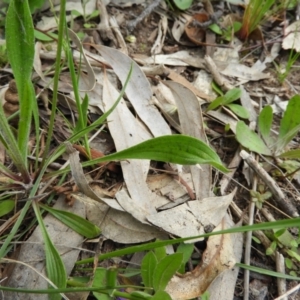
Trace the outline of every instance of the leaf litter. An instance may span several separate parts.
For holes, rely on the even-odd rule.
[[[217,132],[219,124],[229,124],[232,131],[246,148],[268,156],[270,150],[253,131],[245,135],[249,127],[245,123],[241,130],[237,121],[220,109],[203,114],[202,107],[215,98],[211,89],[204,91],[195,81],[191,84],[191,69],[206,69],[205,61],[202,49],[185,50],[189,42],[184,41],[184,26],[178,33],[173,26],[172,32],[180,47],[172,53],[162,55],[166,41],[166,18],[163,16],[155,48],[145,47],[148,51],[140,51],[136,48],[127,45],[129,56],[115,49],[101,45],[92,44],[89,50],[84,49],[74,33],[70,31],[71,37],[77,48],[74,52],[74,59],[81,67],[79,84],[82,98],[86,92],[89,96],[89,112],[96,114],[107,112],[119,95],[119,83],[124,84],[131,64],[133,64],[133,73],[124,97],[111,115],[107,118],[107,129],[114,143],[114,150],[119,151],[155,137],[171,134],[175,129],[179,132],[207,142],[206,131],[207,123]],[[208,227],[216,230],[234,226],[227,212],[236,192],[226,192],[224,187],[220,196],[214,196],[213,190],[212,169],[209,165],[179,167],[172,164],[167,167],[145,160],[124,160],[120,162],[122,183],[109,199],[108,184],[101,180],[101,189],[94,183],[92,177],[86,176],[80,166],[78,152],[73,148],[69,156],[73,179],[80,192],[71,193],[75,200],[71,207],[67,207],[61,200],[57,199],[56,204],[60,209],[73,211],[100,227],[104,237],[123,244],[140,243],[156,239],[168,239],[168,233],[182,238],[205,233]],[[232,282],[226,288],[226,299],[233,299],[238,268],[234,272],[234,279],[228,280],[226,276],[231,276],[234,263],[240,261],[242,250],[242,235],[220,235],[208,239],[206,249],[198,266],[182,276],[174,275],[166,289],[173,299],[191,299],[200,295],[209,288],[211,299],[224,298],[224,285],[214,283],[223,276],[222,282]],[[256,121],[255,107],[248,105],[258,102],[247,90],[253,92],[253,84],[258,81],[258,86],[262,82],[272,86],[272,75],[265,72],[278,55],[278,42],[272,49],[265,59],[253,61],[255,55],[241,61],[241,45],[237,46],[238,40],[233,40],[231,49],[215,47],[214,60],[217,74],[233,86],[241,86],[245,99],[240,101],[251,113],[252,121]],[[79,253],[78,247],[82,247],[83,238],[55,219],[55,230],[58,240],[55,234],[51,237],[55,245],[64,244],[61,239],[67,235],[68,249],[62,247],[61,253],[69,253],[62,256],[68,273],[71,272]],[[20,249],[19,260],[25,262],[33,260],[38,261],[38,265],[31,265],[42,273],[44,270],[44,256],[40,248],[41,239],[36,240],[34,232]],[[29,274],[30,270],[18,264],[13,273],[9,274],[10,281],[9,285],[29,288],[34,281],[34,288],[46,287],[46,282],[35,273]],[[44,83],[38,82],[46,88],[49,77],[44,77],[44,60],[53,60],[55,52],[41,49],[41,44],[36,44],[35,70]],[[147,78],[139,64],[147,67],[151,65],[168,65],[165,69],[168,80]],[[292,37],[296,41],[297,22],[286,28],[286,35],[281,46],[285,49],[292,48],[298,51],[297,44],[290,41]],[[61,79],[61,90],[66,106],[70,111],[68,117],[75,118],[77,113],[71,103],[75,96],[68,94],[68,85]],[[42,22],[36,26],[43,30],[53,29],[57,26],[53,17],[47,19],[42,16]],[[90,14],[96,5],[93,1],[89,1],[88,10],[81,10],[79,1],[74,8],[82,14]],[[140,40],[145,33],[139,25],[134,31]],[[223,137],[220,143],[210,143],[221,154]],[[108,10],[115,9],[122,14],[117,5],[112,1]],[[213,77],[203,77],[209,87]],[[271,91],[262,93],[263,97],[273,96]],[[152,12],[152,22],[158,24],[158,20]],[[152,31],[153,26],[147,24],[145,30]],[[120,178],[112,178],[113,184],[120,182]],[[190,190],[194,193],[196,199],[192,201]],[[32,239],[37,245],[37,250],[31,245]],[[164,98],[168,90],[170,100]],[[102,70],[103,64],[111,69]],[[49,215],[43,219],[47,225]],[[166,10],[166,6],[162,4],[161,9]],[[221,134],[227,136],[222,128]],[[80,206],[80,212],[74,209]],[[153,90],[157,100],[153,98]],[[231,164],[227,157],[226,163]]]

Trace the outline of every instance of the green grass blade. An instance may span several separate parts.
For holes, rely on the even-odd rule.
[[[158,241],[147,243],[142,245],[132,246],[125,249],[119,250],[114,251],[109,253],[103,254],[99,256],[99,259],[102,260],[114,257],[116,257],[137,252],[144,251],[175,244],[198,238],[206,238],[213,235],[234,233],[241,232],[245,232],[259,230],[270,230],[286,228],[293,227],[299,227],[300,222],[300,218],[292,218],[294,219],[289,219],[272,222],[267,222],[263,223],[232,228],[215,232],[213,232],[197,236],[190,237],[186,238],[179,238],[171,240],[163,241]],[[75,262],[79,265],[87,263],[92,263],[94,258],[90,258]]]
[[[2,105],[0,105],[0,141],[4,146],[10,158],[11,159],[18,170],[22,175],[25,183],[29,183],[30,181],[30,176],[27,170],[27,168],[24,160],[23,159],[21,151],[19,149],[17,142],[13,133],[8,123],[5,115],[3,109]]]
[[[286,279],[291,280],[296,280],[300,281],[300,277],[297,277],[281,273],[257,267],[244,264],[240,263],[236,263],[236,266],[240,267],[244,269],[262,274],[263,274],[274,277]]]
[[[81,235],[86,237],[89,238],[93,238],[97,236],[101,233],[101,230],[95,225],[83,218],[75,214],[65,211],[54,209],[42,204],[39,204],[42,208],[50,213],[59,220],[66,225]]]

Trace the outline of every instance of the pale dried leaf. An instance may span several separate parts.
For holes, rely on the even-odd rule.
[[[226,270],[219,275],[212,283],[209,287],[208,290],[210,296],[210,300],[230,299],[234,299],[234,294],[236,286],[236,282],[239,271],[239,267],[235,266],[234,268]],[[236,263],[240,263],[243,251],[243,233],[235,233],[230,235],[233,246],[234,244],[233,250],[235,258]],[[225,217],[227,226],[229,228],[235,226],[227,213]]]
[[[180,123],[183,134],[187,135],[192,136],[203,141],[207,141],[203,125],[203,121],[201,108],[198,100],[193,92],[187,88],[175,82],[169,81],[164,82],[171,90],[177,104]],[[196,195],[196,199],[200,199],[211,196],[211,166],[207,165],[202,165],[201,169],[196,166],[190,166],[191,173]]]
[[[35,45],[34,57],[34,61],[33,65],[34,69],[36,72],[40,77],[43,81],[46,81],[43,73],[41,60],[40,57],[40,52],[42,45],[42,43],[40,42],[36,42]]]
[[[156,40],[154,44],[151,49],[151,54],[153,55],[161,53],[162,49],[162,48],[164,45],[164,41],[166,36],[168,25],[168,21],[166,16],[162,14],[161,19],[158,25],[158,35]]]
[[[90,198],[82,194],[73,194],[73,197],[79,202],[85,203],[86,211],[86,216],[89,221],[101,228],[102,234],[107,238],[119,243],[129,244],[134,243],[139,243],[148,241],[154,239],[164,239],[167,237],[164,233],[153,227],[139,222],[130,215],[128,213],[112,209],[107,205],[103,203],[97,202]]]
[[[148,221],[158,227],[163,229],[168,232],[180,237],[186,237],[199,235],[204,233],[204,226],[217,226],[221,221],[225,214],[227,209],[233,198],[235,192],[228,195],[220,197],[211,197],[196,201],[190,201],[171,209],[157,213],[147,217]]]
[[[145,65],[158,64],[162,64],[172,66],[191,66],[197,68],[204,68],[204,66],[203,51],[199,50],[194,51],[191,55],[190,51],[182,50],[184,51],[180,51],[170,54],[162,54],[149,57],[144,57],[146,56],[141,57],[140,55],[134,55],[134,60],[141,64]]]
[[[90,64],[89,61],[86,56],[84,51],[80,40],[75,32],[70,29],[68,29],[69,36],[70,36],[73,42],[79,50],[81,55],[82,55],[83,61],[85,64],[85,68],[87,72],[87,77],[85,82],[86,84],[86,88],[83,90],[80,91],[90,91],[94,89],[96,82],[95,75],[93,69]]]
[[[285,32],[282,44],[282,47],[285,49],[293,49],[297,52],[299,52],[300,50],[300,20],[297,21],[291,24],[287,27],[285,28]]]
[[[122,161],[121,164],[124,179],[131,198],[135,203],[136,212],[135,217],[142,222],[144,222],[147,215],[155,211],[151,204],[150,197],[151,192],[146,183],[146,179],[150,163],[149,160],[130,160],[128,161]],[[132,114],[122,99],[116,108],[108,118],[108,126],[116,147],[117,151],[126,149],[143,141],[151,137],[144,128],[140,126],[138,121]],[[118,93],[105,76],[103,83],[103,100],[105,108],[110,108],[117,98],[118,97]],[[124,208],[121,202],[120,205]]]
[[[170,281],[165,289],[173,299],[179,300],[190,299],[200,296],[206,291],[209,286],[215,279],[219,275],[223,272],[233,267],[235,263],[235,259],[231,237],[228,233],[224,235],[219,235],[213,236],[208,239],[206,251],[203,254],[201,263],[191,272],[186,273],[182,275],[175,275]],[[218,227],[214,231],[222,230],[227,228],[226,223],[224,218]]]
[[[126,95],[140,118],[155,137],[170,134],[171,132],[170,128],[157,109],[151,103],[152,91],[149,82],[138,65],[127,56],[117,50],[103,46],[95,45],[96,50],[100,52],[105,59],[111,66],[123,84],[125,84],[131,64],[133,68],[131,77],[126,89]]]

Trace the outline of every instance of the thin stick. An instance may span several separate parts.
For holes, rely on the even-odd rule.
[[[250,154],[243,150],[240,153],[241,156],[246,162],[256,173],[264,182],[268,187],[270,190],[272,194],[274,199],[281,208],[284,211],[289,215],[293,217],[299,217],[299,215],[296,208],[294,207],[290,201],[284,194],[276,182],[254,159]]]

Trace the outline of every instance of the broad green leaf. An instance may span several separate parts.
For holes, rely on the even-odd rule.
[[[234,113],[239,117],[245,119],[249,119],[249,112],[242,106],[238,104],[227,104],[226,107],[227,107]]]
[[[222,33],[222,30],[218,24],[214,23],[210,25],[209,28],[210,30],[217,34],[222,35],[223,31]]]
[[[6,39],[8,55],[11,66],[13,70],[14,76],[16,80],[19,93],[23,90],[23,81],[27,81],[30,80],[32,70],[34,55],[34,31],[32,19],[28,3],[28,0],[11,0],[9,6],[6,17]]]
[[[182,274],[185,272],[185,266],[188,261],[190,258],[194,250],[194,244],[190,244],[181,243],[178,247],[176,253],[182,253],[183,255],[183,259],[182,264],[178,272]]]
[[[47,35],[42,32],[38,31],[39,30],[34,30],[34,35],[36,39],[46,42],[52,41],[58,38],[58,35],[54,33],[51,33],[51,32],[47,34]]]
[[[5,200],[0,202],[0,217],[1,217],[5,215],[13,210],[15,206],[15,201],[11,200]]]
[[[77,215],[66,211],[63,211],[51,208],[45,205],[41,204],[40,203],[40,207],[44,209],[50,213],[63,223],[81,235],[86,237],[89,238],[93,238],[97,236],[101,233],[101,231],[97,226]]]
[[[185,165],[202,164],[209,164],[221,171],[228,172],[228,171],[223,165],[219,157],[207,144],[200,140],[189,136],[181,135],[168,135],[151,139],[124,150],[104,157],[99,159],[92,160],[83,164],[83,166],[87,166],[103,162],[115,160],[138,159],[149,159],[158,161],[169,162]]]
[[[284,146],[298,133],[294,131],[294,135],[290,135],[287,140],[286,135],[287,135],[291,132],[292,132],[294,128],[298,127],[300,124],[300,95],[296,95],[290,99],[285,112],[282,119],[281,119],[279,131],[279,135],[278,137],[279,141],[284,140]]]
[[[300,129],[300,124],[297,125],[289,131],[281,138],[280,139],[278,138],[277,142],[275,144],[277,151],[277,152],[281,152],[295,136],[296,136]]]
[[[165,247],[159,247],[161,248],[156,248],[154,251],[154,253],[156,257],[158,262],[159,262],[164,258],[167,256],[166,249]]]
[[[159,290],[161,291],[157,291],[151,299],[152,300],[172,300],[172,299],[168,293],[164,291]]]
[[[228,104],[237,100],[241,97],[241,93],[242,93],[241,89],[237,88],[235,88],[230,90],[224,95],[224,99],[222,104],[224,105]]]
[[[273,121],[273,111],[271,106],[265,106],[260,113],[258,119],[258,125],[259,131],[263,139],[266,143],[269,141],[272,123]]]
[[[50,280],[59,288],[65,288],[67,283],[67,276],[65,267],[63,262],[57,250],[53,244],[49,236],[45,226],[38,206],[36,202],[33,202],[33,206],[40,228],[43,238],[45,246],[46,268],[47,275]],[[61,298],[60,294],[51,294],[49,298],[52,300],[60,300]]]
[[[241,145],[246,148],[247,148],[252,151],[262,154],[267,155],[271,155],[271,151],[269,149],[255,132],[249,129],[249,128],[243,121],[239,121],[237,122],[236,131],[236,138]]]
[[[155,290],[155,291],[164,290],[170,280],[177,270],[178,270],[182,263],[183,255],[182,253],[176,253],[166,257],[161,261],[158,263],[154,271],[153,286]]]
[[[215,100],[211,102],[206,110],[206,112],[207,112],[214,109],[218,107],[222,104],[223,104],[223,96],[221,96],[215,99]]]
[[[191,5],[193,1],[194,0],[173,0],[175,5],[181,10],[185,10],[189,8]]]
[[[141,264],[141,274],[144,286],[147,287],[153,287],[154,269],[155,269],[158,262],[156,257],[153,251],[149,251],[144,257]]]
[[[29,4],[31,13],[33,13],[38,9],[42,7],[45,2],[45,0],[29,0]]]
[[[298,159],[300,158],[300,149],[297,149],[293,150],[287,151],[279,155],[280,158]]]
[[[6,17],[6,38],[8,58],[16,81],[18,93],[20,101],[20,114],[18,132],[18,144],[24,163],[27,163],[28,142],[30,130],[33,100],[35,102],[35,95],[31,81],[31,77],[34,55],[34,31],[32,19],[28,3],[28,0],[11,0]]]
[[[95,272],[93,283],[92,287],[106,288],[107,284],[106,283],[106,275],[107,271],[106,268],[97,268]],[[114,298],[102,293],[97,292],[93,292],[94,297],[99,300],[110,300],[114,299]]]

